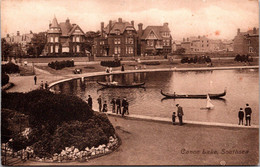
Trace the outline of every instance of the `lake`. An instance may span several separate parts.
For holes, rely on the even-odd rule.
[[[65,94],[75,95],[85,100],[91,95],[93,99],[93,109],[98,110],[97,98],[101,94],[102,99],[107,101],[109,111],[111,111],[110,101],[114,98],[120,97],[121,98],[126,97],[129,102],[129,110],[130,114],[162,117],[167,117],[171,118],[172,112],[177,110],[175,105],[178,103],[183,107],[184,113],[184,120],[206,122],[226,123],[233,124],[238,124],[238,112],[240,108],[245,108],[246,102],[252,107],[252,117],[251,124],[258,124],[259,96],[258,97],[259,87],[259,79],[258,70],[254,69],[241,69],[237,70],[194,71],[176,72],[154,72],[123,74],[119,74],[108,77],[109,76],[104,76],[85,78],[84,81],[78,80],[74,80],[58,84],[53,88]],[[165,92],[169,93],[184,94],[197,94],[218,93],[222,93],[226,87],[227,93],[221,100],[217,99],[212,99],[212,103],[215,107],[211,110],[200,109],[206,106],[206,99],[165,99],[160,93],[161,88]],[[111,80],[121,83],[126,84],[134,82],[145,82],[145,88],[108,88],[102,89],[102,86],[98,85],[95,81],[108,81]]]

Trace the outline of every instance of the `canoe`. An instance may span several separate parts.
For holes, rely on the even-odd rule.
[[[167,98],[207,98],[207,94],[174,94],[164,93],[161,89],[161,94]],[[215,99],[220,98],[226,95],[226,89],[223,93],[215,94],[208,94],[211,99]]]
[[[104,87],[115,88],[129,88],[140,87],[146,84],[144,83],[146,82],[137,83],[133,83],[130,85],[122,85],[117,83],[109,82],[101,82],[97,81],[98,84],[104,86]]]

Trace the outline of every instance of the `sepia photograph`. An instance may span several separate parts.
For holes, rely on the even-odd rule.
[[[259,166],[259,2],[254,0],[102,0],[1,0],[1,166],[97,166],[132,165],[211,166]]]

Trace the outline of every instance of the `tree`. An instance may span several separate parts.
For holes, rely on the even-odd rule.
[[[177,55],[178,54],[183,55],[181,54],[185,53],[185,50],[187,49],[183,48],[179,48],[175,51]]]
[[[3,37],[1,40],[1,47],[2,53],[1,57],[2,55],[2,60],[7,61],[8,58],[11,54],[13,48],[11,44],[7,43],[5,39]]]
[[[28,48],[27,51],[28,54],[30,55],[34,55],[39,56],[42,52],[47,42],[46,32],[41,32],[37,34],[34,34],[33,38],[31,39],[31,43]]]
[[[92,52],[92,47],[94,43],[94,38],[98,37],[99,35],[100,37],[100,31],[95,32],[93,31],[90,31],[86,32],[86,40],[83,47],[85,48],[83,49],[90,51],[88,52]]]

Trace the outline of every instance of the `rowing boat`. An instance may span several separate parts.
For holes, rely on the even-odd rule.
[[[223,93],[215,94],[179,94],[173,93],[175,94],[164,93],[161,89],[161,94],[167,98],[207,98],[207,95],[209,95],[209,98],[214,99],[220,98],[226,95],[226,91],[225,89]]]
[[[104,87],[117,88],[129,88],[140,87],[146,84],[144,83],[146,82],[137,83],[133,83],[129,85],[125,85],[119,84],[116,82],[101,82],[97,81],[98,84],[104,86]]]

